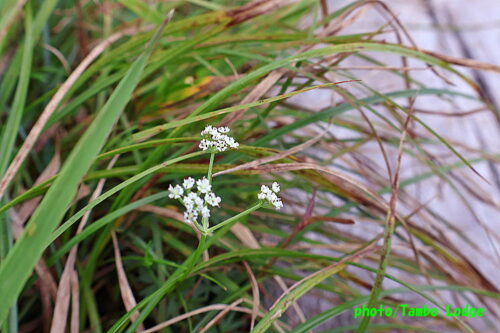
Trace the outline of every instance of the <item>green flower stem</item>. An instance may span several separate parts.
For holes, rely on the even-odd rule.
[[[224,221],[212,227],[207,230],[209,232],[213,232],[218,229],[239,219],[262,207],[263,204],[260,201],[259,203],[248,209]]]
[[[211,184],[212,180],[212,172],[214,161],[215,154],[216,153],[212,152],[210,158],[210,162],[207,177],[210,184]]]
[[[210,184],[212,184],[212,174],[213,166],[214,162],[215,152],[211,152],[210,159],[209,167],[208,169],[207,178]],[[208,232],[208,228],[209,224],[208,222],[208,218],[204,217],[202,219],[202,223],[203,229],[199,231],[206,235]]]
[[[201,234],[206,234],[206,229],[205,227],[200,225],[195,219],[194,221],[193,221],[196,228],[201,232],[203,233]]]

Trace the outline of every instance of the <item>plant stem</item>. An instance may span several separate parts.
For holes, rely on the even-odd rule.
[[[208,232],[212,232],[226,225],[236,221],[237,220],[245,216],[258,209],[262,206],[262,203],[259,202],[259,203],[250,208],[218,224],[207,230]]]
[[[210,156],[210,161],[207,176],[210,186],[212,182],[212,172],[214,161],[215,154],[213,151]],[[203,216],[202,221],[203,230],[200,231],[206,235],[208,232],[208,228],[209,224],[208,222],[208,218],[204,217]]]
[[[212,152],[210,157],[210,161],[209,166],[207,177],[210,184],[211,184],[212,180],[212,172],[214,161],[215,153]]]
[[[395,217],[391,214],[387,219],[384,237],[384,243],[382,249],[382,254],[378,270],[367,305],[367,308],[374,308],[376,304],[382,289],[382,284],[384,279],[387,266],[391,249],[392,237],[395,227],[396,222]],[[361,333],[365,332],[369,324],[371,318],[368,316],[364,316],[361,321],[357,329],[357,333]]]
[[[183,275],[183,279],[185,279],[191,272],[194,266],[198,261],[202,254],[206,249],[206,240],[207,236],[204,234],[202,234],[200,239],[198,245],[197,249],[193,253],[186,261],[187,266]]]

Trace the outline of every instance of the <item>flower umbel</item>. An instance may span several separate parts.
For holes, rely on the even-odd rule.
[[[219,127],[219,128],[209,125],[200,133],[203,138],[200,143],[199,148],[203,150],[211,150],[213,153],[226,151],[228,149],[237,149],[239,145],[232,136],[225,135],[231,131],[228,127]]]
[[[270,189],[267,185],[261,185],[261,191],[258,195],[258,199],[266,202],[271,205],[276,209],[278,210],[283,207],[283,205],[282,200],[276,195],[278,194],[280,190],[280,186],[277,182],[273,182],[273,183]]]
[[[211,191],[211,185],[207,178],[204,177],[201,179],[196,180],[190,177],[183,180],[183,185],[169,186],[169,198],[177,199],[185,206],[184,218],[186,223],[193,224],[201,231],[203,231],[203,229],[198,222],[198,218],[200,217],[208,219],[210,216],[210,206],[218,206],[221,201],[221,198]]]

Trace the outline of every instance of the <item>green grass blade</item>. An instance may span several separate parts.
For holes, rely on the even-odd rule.
[[[252,332],[253,333],[260,333],[267,332],[268,328],[272,325],[274,321],[278,319],[288,308],[292,304],[308,291],[327,278],[337,273],[345,268],[345,264],[334,264],[334,266],[320,272],[320,273],[302,281],[299,285],[279,300],[259,322]]]
[[[82,241],[107,224],[112,222],[121,216],[143,205],[149,204],[155,201],[167,196],[164,192],[160,192],[133,202],[118,209],[94,222],[68,241],[60,248],[57,251],[52,257],[59,258],[64,254],[70,251],[73,246]]]
[[[12,107],[10,111],[9,116],[0,141],[0,177],[2,177],[10,160],[14,146],[15,141],[18,134],[19,128],[24,110],[28,88],[33,54],[33,41],[32,37],[33,33],[31,6],[29,4],[26,8],[26,16],[25,21],[26,37],[24,41],[21,70],[17,87]]]
[[[136,0],[119,0],[119,2],[123,4],[137,15],[145,20],[156,24],[160,24],[163,20],[162,15],[157,11],[151,9],[147,3],[142,1]]]

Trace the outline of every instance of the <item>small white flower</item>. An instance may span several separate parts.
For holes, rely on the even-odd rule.
[[[210,210],[205,206],[200,210],[202,217],[207,218],[211,217],[210,216]]]
[[[168,191],[170,192],[168,196],[169,196],[169,198],[179,199],[183,194],[184,192],[183,188],[181,186],[177,185],[174,187],[171,186],[173,185],[169,185],[169,187]]]
[[[271,192],[272,193],[267,194],[266,199],[268,201],[272,203],[273,202],[277,200],[278,200],[278,198],[276,194]]]
[[[225,136],[222,136],[224,135],[216,131],[212,133],[211,134],[211,139],[215,141],[222,140],[223,140]]]
[[[195,198],[195,201],[194,199],[196,209],[199,210],[203,207],[204,203],[204,202],[199,196]]]
[[[213,143],[205,139],[202,139],[200,143],[199,148],[205,151],[206,150],[207,150],[212,146],[211,143]]]
[[[261,193],[266,194],[267,196],[267,194],[271,193],[271,191],[268,186],[264,185],[262,185],[261,188]]]
[[[217,196],[212,192],[208,193],[207,193],[205,197],[205,202],[210,205],[213,206],[219,206],[220,201],[221,203],[221,198]]]
[[[272,205],[276,209],[280,210],[279,209],[283,207],[283,205],[282,200],[278,197],[276,193],[280,192],[280,187],[278,183],[274,182],[272,185],[272,190],[267,186],[266,185],[262,185],[261,187],[261,191],[258,195],[258,199],[261,200],[265,200],[268,204]]]
[[[209,193],[211,190],[211,186],[208,180],[205,177],[201,179],[196,181],[197,188],[199,192],[204,193]]]
[[[237,143],[233,137],[227,137],[225,141],[225,142],[229,147],[233,149],[237,149],[239,145],[239,143]]]
[[[192,207],[192,209],[196,209],[201,206],[203,205],[203,201],[199,195],[196,193],[192,192],[186,195],[183,199],[184,203],[187,208]]]
[[[187,190],[192,188],[195,182],[195,180],[193,178],[189,177],[185,179],[184,178],[183,185],[184,189],[186,189]]]
[[[226,150],[227,150],[227,145],[222,141],[214,141],[212,145],[214,147],[215,147],[218,152],[222,152]]]
[[[184,213],[184,218],[186,223],[190,224],[194,223],[197,219],[198,215],[197,211],[196,211],[189,210]]]
[[[207,125],[203,131],[201,133],[202,136],[208,135],[208,134],[212,133],[214,129],[211,125]]]
[[[192,200],[188,199],[189,200],[191,201],[184,200],[184,205],[186,209],[186,211],[193,211],[195,210],[194,206],[194,202]]]
[[[194,205],[194,200],[197,196],[197,194],[193,192],[188,192],[183,198],[184,203],[188,203],[192,205]]]
[[[239,144],[235,140],[235,139],[225,134],[231,130],[227,127],[223,127],[217,128],[209,125],[200,133],[203,138],[200,143],[199,148],[203,150],[212,150],[215,152],[221,152],[225,151],[229,148],[234,149],[238,148]]]
[[[281,199],[278,198],[272,202],[272,204],[275,208],[276,209],[278,210],[283,207],[283,203],[282,203]]]

